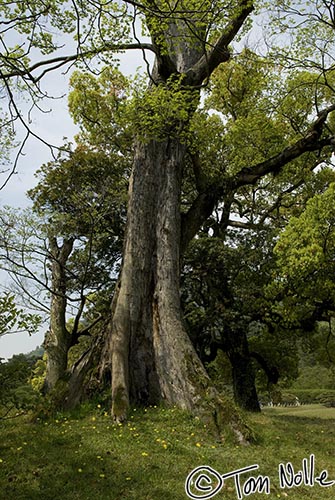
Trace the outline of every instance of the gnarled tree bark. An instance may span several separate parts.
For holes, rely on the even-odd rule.
[[[225,417],[226,404],[216,392],[185,330],[181,315],[179,290],[180,258],[179,252],[180,240],[180,214],[179,205],[182,168],[185,148],[177,139],[167,139],[160,142],[152,141],[148,144],[138,144],[130,186],[129,197],[128,222],[123,265],[118,296],[109,329],[109,347],[104,354],[111,357],[112,380],[112,413],[115,420],[121,422],[127,418],[127,410],[130,404],[154,404],[164,401],[195,413],[220,428],[220,419]],[[238,414],[230,406],[228,419],[237,429],[239,420]]]

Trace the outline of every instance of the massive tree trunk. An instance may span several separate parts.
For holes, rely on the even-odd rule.
[[[185,148],[177,139],[167,139],[160,142],[152,140],[149,144],[137,144],[129,193],[128,221],[120,288],[111,324],[110,347],[112,367],[112,412],[115,420],[124,421],[130,401],[137,404],[153,404],[163,400],[191,410],[201,405],[209,382],[204,370],[182,325],[179,297],[179,265],[180,217],[179,204],[182,166]]]
[[[137,144],[129,194],[128,221],[120,288],[111,327],[112,379],[113,414],[119,421],[125,418],[129,400],[143,404],[156,403],[163,397],[171,401],[185,400],[182,406],[188,406],[186,402],[189,396],[185,391],[185,377],[181,377],[173,366],[180,357],[186,357],[183,347],[184,332],[181,324],[179,298],[179,253],[180,225],[179,202],[181,170],[185,147],[176,140],[167,139],[160,142],[152,141],[148,144]],[[172,348],[177,352],[168,352],[172,330],[174,335]],[[172,384],[167,383],[170,376]],[[177,369],[182,372],[182,366]]]
[[[112,381],[112,414],[115,420],[120,422],[126,419],[129,404],[151,404],[163,401],[193,412],[220,428],[225,419],[236,430],[239,426],[239,418],[230,405],[229,409],[216,392],[187,334],[182,321],[179,290],[181,229],[180,202],[182,173],[186,147],[178,138],[176,131],[188,126],[186,121],[163,133],[160,138],[136,143],[133,167],[130,183],[123,263],[117,298],[114,302],[105,355],[111,361]],[[196,27],[181,20],[169,22],[169,27],[163,34],[167,43],[162,48],[157,44],[157,56],[152,79],[157,85],[167,82],[168,77],[174,75],[189,90],[196,92],[203,81],[219,63],[228,60],[229,54],[227,47],[252,9],[249,4],[242,2],[245,10],[239,12],[210,54],[204,54],[203,33],[195,36]],[[193,113],[192,109],[188,109],[188,117]]]
[[[52,285],[50,318],[50,327],[46,337],[44,345],[47,356],[46,376],[44,386],[44,391],[48,392],[52,390],[58,381],[64,378],[67,370],[68,357],[68,353],[71,343],[71,337],[66,327],[66,305],[67,301],[66,296],[66,263],[72,251],[74,242],[73,238],[65,239],[60,247],[56,238],[52,237],[49,240],[49,248],[51,259]]]
[[[129,193],[128,221],[120,285],[110,326],[107,354],[111,356],[112,376],[112,413],[115,420],[120,422],[126,419],[129,404],[153,404],[164,401],[197,414],[209,423],[220,429],[226,418],[235,430],[240,426],[238,415],[227,402],[223,401],[216,392],[187,334],[182,322],[179,291],[180,259],[179,251],[180,241],[180,186],[185,146],[176,139],[137,144]]]

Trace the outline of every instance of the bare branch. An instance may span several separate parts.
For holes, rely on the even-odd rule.
[[[66,56],[60,56],[40,61],[26,68],[15,68],[14,70],[7,73],[2,72],[0,76],[0,80],[16,77],[23,77],[28,76],[28,80],[35,82],[39,81],[48,70],[48,72],[75,61],[81,60],[85,58],[92,57],[104,52],[117,52],[127,50],[149,50],[156,53],[156,49],[152,44],[148,43],[118,44],[107,44],[102,47],[96,49],[70,55]],[[33,76],[33,72],[45,66],[49,67],[36,77]]]
[[[256,223],[246,222],[234,220],[229,220],[227,224],[227,226],[240,229],[248,229],[246,230],[254,229],[258,229],[263,227],[261,223]]]

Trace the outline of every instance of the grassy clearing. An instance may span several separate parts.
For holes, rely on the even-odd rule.
[[[302,486],[290,489],[279,489],[278,466],[280,462],[291,462],[296,470],[301,469],[302,460],[314,453],[317,473],[327,468],[330,477],[335,479],[334,420],[335,410],[314,405],[310,407],[266,409],[262,414],[251,417],[251,422],[259,436],[258,444],[246,447],[227,442],[222,444],[215,440],[200,421],[176,409],[151,408],[146,411],[134,410],[127,426],[114,426],[100,407],[88,412],[79,418],[63,415],[51,421],[33,424],[22,418],[1,423],[0,432],[0,497],[9,500],[76,500],[187,500],[184,488],[185,480],[192,469],[201,465],[207,465],[223,473],[254,464],[259,464],[259,470],[252,473],[270,477],[271,495],[256,493],[244,498],[266,499],[286,498],[298,500],[311,499],[334,499],[335,486],[328,488]],[[214,497],[218,500],[238,498],[233,478],[227,480],[222,490]],[[248,476],[241,477],[242,486]]]
[[[282,415],[298,417],[326,419],[335,419],[335,408],[328,408],[320,404],[313,404],[309,405],[305,405],[294,407],[271,407],[264,408],[264,412],[269,415]]]

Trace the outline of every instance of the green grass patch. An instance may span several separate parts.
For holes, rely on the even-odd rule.
[[[321,419],[335,419],[335,408],[328,408],[323,405],[319,404],[312,404],[308,405],[304,405],[291,407],[267,407],[263,409],[264,413],[268,415],[284,415],[289,416],[310,418]]]
[[[244,498],[261,499],[289,498],[297,500],[312,499],[334,499],[335,486],[328,488],[302,486],[290,489],[279,489],[278,465],[291,461],[296,471],[300,468],[303,459],[315,454],[316,474],[327,468],[331,479],[335,478],[334,426],[335,410],[313,405],[309,407],[285,408],[272,408],[248,418],[259,437],[258,444],[245,447],[230,442],[222,443],[215,439],[201,421],[177,409],[152,408],[132,411],[128,424],[123,426],[113,425],[108,414],[98,408],[77,418],[69,415],[62,415],[50,421],[33,423],[22,417],[0,423],[0,498],[22,500],[186,500],[185,479],[192,469],[202,465],[209,465],[221,474],[257,463],[260,468],[251,474],[270,477],[271,491],[269,497],[263,493],[256,493]],[[214,499],[218,500],[238,498],[234,481],[231,477]],[[248,476],[240,476],[242,485]]]

